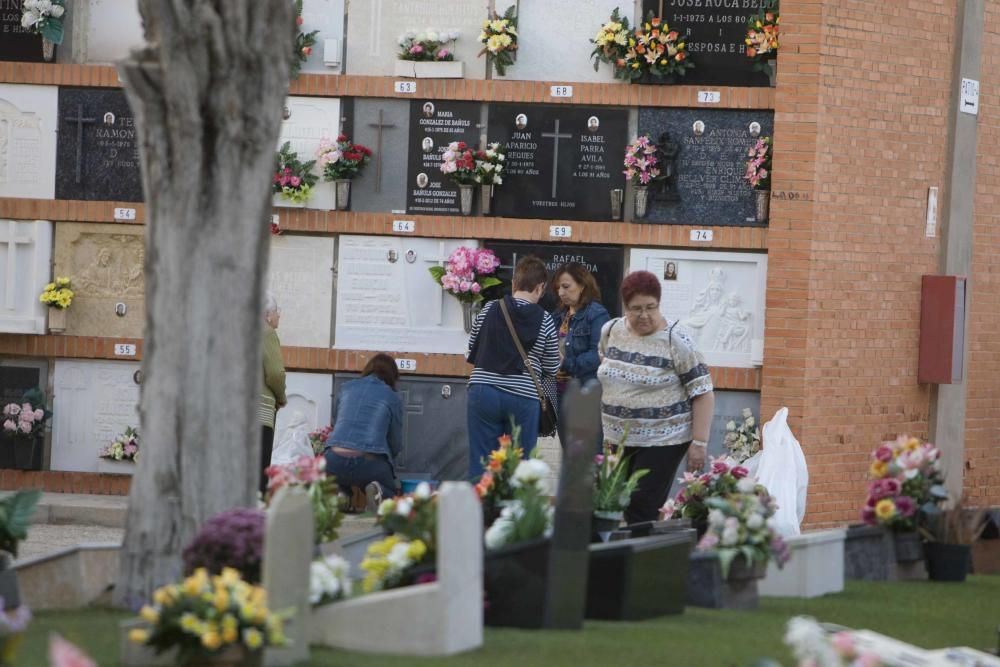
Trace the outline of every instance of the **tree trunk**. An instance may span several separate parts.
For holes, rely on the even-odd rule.
[[[135,118],[140,141],[146,212],[146,321],[140,413],[143,447],[131,490],[116,601],[132,608],[148,600],[156,587],[176,580],[181,572],[181,551],[208,517],[230,508],[255,505],[260,449],[260,425],[256,414],[261,380],[262,291],[269,243],[270,182],[284,99],[287,93],[294,38],[294,4],[289,0],[138,0],[148,46],[121,63],[120,72]]]

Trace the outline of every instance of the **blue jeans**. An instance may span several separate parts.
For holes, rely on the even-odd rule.
[[[502,434],[511,434],[511,419],[521,428],[520,443],[527,457],[535,447],[538,436],[538,422],[540,411],[540,405],[537,399],[523,397],[483,384],[473,384],[468,387],[467,400],[468,427],[470,444],[469,473],[470,479],[478,480],[484,470],[483,461],[488,459],[489,454],[499,446],[497,440]]]
[[[392,466],[384,455],[376,458],[369,458],[365,456],[351,457],[342,456],[328,448],[324,453],[326,461],[326,473],[334,475],[339,488],[349,494],[353,485],[363,489],[368,483],[375,481],[381,485],[386,496],[391,498],[395,493],[395,480]]]

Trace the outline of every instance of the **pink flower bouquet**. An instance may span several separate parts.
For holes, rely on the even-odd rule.
[[[737,494],[755,494],[769,503],[771,498],[766,488],[750,477],[747,468],[739,465],[731,466],[722,459],[712,459],[709,471],[699,475],[687,472],[678,480],[682,486],[675,498],[667,501],[660,512],[663,518],[689,518],[695,525],[707,521],[709,513],[708,500],[712,498],[722,498]]]
[[[285,486],[298,486],[303,488],[309,496],[313,510],[315,529],[314,539],[317,544],[335,540],[343,517],[340,505],[339,489],[333,476],[328,476],[325,471],[326,461],[323,455],[313,457],[305,455],[286,465],[271,465],[265,471],[269,481],[264,503],[269,504],[279,490]]]
[[[624,174],[634,185],[647,186],[660,177],[661,173],[656,155],[657,147],[646,134],[637,138],[626,147],[624,161]]]
[[[754,146],[749,149],[747,155],[748,159],[744,178],[755,190],[769,190],[771,179],[772,145],[771,137],[760,137]]]
[[[432,266],[429,270],[434,280],[450,293],[463,302],[479,303],[483,300],[482,291],[502,283],[494,274],[501,263],[492,250],[469,248],[462,246],[453,251],[444,266]]]
[[[2,409],[2,434],[7,437],[30,440],[36,438],[43,432],[47,420],[52,414],[46,410],[44,396],[40,390],[35,389],[25,393],[21,403],[9,403]]]
[[[869,470],[872,480],[868,486],[868,497],[861,511],[861,520],[868,525],[880,525],[896,529],[911,530],[916,528],[923,515],[936,513],[938,504],[947,498],[940,457],[941,451],[929,443],[923,443],[916,438],[901,435],[895,441],[882,443],[873,453]]]
[[[477,183],[477,167],[476,152],[465,143],[460,141],[450,143],[442,156],[442,161],[440,167],[441,172],[449,176],[451,180],[460,185],[473,185]]]
[[[139,435],[136,429],[131,427],[127,427],[124,433],[120,435],[111,443],[102,449],[99,454],[100,458],[116,461],[136,462],[140,445]]]

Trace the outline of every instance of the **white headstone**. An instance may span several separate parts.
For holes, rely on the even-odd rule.
[[[134,375],[141,365],[137,362],[101,361],[96,360],[56,360],[54,373],[52,446],[51,455],[51,470],[97,472],[100,450],[125,431],[125,427],[138,427],[139,386],[135,381]]]
[[[345,0],[304,0],[302,12],[303,24],[299,29],[304,33],[319,31],[315,36],[316,42],[312,53],[302,65],[301,71],[311,73],[327,73],[338,74],[343,72]]]
[[[45,221],[22,221],[0,220],[0,333],[45,334],[46,306],[40,303],[39,296],[49,281],[52,244],[52,223]]]
[[[89,0],[85,17],[87,26],[85,39],[73,44],[75,60],[88,63],[113,63],[128,56],[131,49],[141,47],[144,43],[142,24],[136,0]]]
[[[461,304],[434,281],[428,270],[431,266],[442,265],[453,250],[460,246],[477,247],[479,243],[469,240],[410,238],[380,236],[341,236],[339,243],[335,346],[342,349],[465,354],[468,336],[464,329]]]
[[[752,367],[762,365],[767,257],[765,253],[736,253],[674,250],[667,248],[640,248],[631,250],[629,271],[647,270],[660,277],[662,290],[661,311],[670,322],[677,320],[691,333],[709,365],[720,367]]]
[[[550,2],[521,2],[518,11],[518,46],[516,62],[507,70],[506,79],[582,82],[621,83],[621,79],[616,79],[610,66],[603,63],[595,73],[590,55],[594,46],[589,40],[610,17],[614,9],[625,6],[620,0],[575,0],[569,12],[565,4]],[[515,0],[496,0],[497,13],[502,14]],[[553,26],[557,26],[560,34],[578,36],[573,39],[553,39]],[[630,17],[632,12],[626,9],[620,13]]]
[[[281,310],[279,334],[282,345],[293,346],[329,348],[332,342],[331,328],[334,288],[334,267],[335,238],[329,237],[282,235],[271,237],[268,289],[274,296]]]
[[[327,137],[334,141],[340,132],[341,114],[339,98],[327,98],[290,96],[285,101],[286,117],[282,125],[278,146],[289,140],[291,148],[302,162],[314,160],[322,138]],[[326,210],[333,210],[335,206],[335,184],[322,181],[322,172],[317,166],[314,171],[319,177],[312,196],[306,204],[306,208]]]
[[[55,190],[56,131],[58,126],[58,89],[54,86],[0,84],[0,197],[11,197],[53,199]]]
[[[286,620],[284,628],[288,643],[285,647],[266,649],[264,664],[269,666],[288,665],[309,659],[308,633],[310,624],[310,570],[314,549],[314,520],[310,499],[303,489],[287,486],[279,490],[266,512],[264,555],[262,566],[262,584],[268,595],[268,608],[275,611],[294,610],[294,614]]]
[[[444,31],[458,31],[461,35],[454,45],[455,59],[464,62],[464,77],[468,79],[485,79],[486,60],[476,56],[482,47],[477,38],[488,12],[489,3],[485,0],[437,0],[430,2],[419,0],[363,0],[350,3],[347,25],[347,74],[392,75],[399,50],[398,37],[409,30],[421,32],[429,28]]]
[[[297,413],[303,417],[310,433],[329,424],[332,412],[331,406],[333,387],[333,378],[332,374],[289,372],[286,376],[286,395],[288,402],[286,406],[278,411],[276,419],[274,443],[276,447],[282,441],[289,424]]]

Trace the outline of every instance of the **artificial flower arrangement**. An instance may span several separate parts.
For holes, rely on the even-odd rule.
[[[746,56],[754,61],[753,70],[766,72],[769,68],[768,62],[776,58],[779,47],[780,17],[775,2],[764,2],[756,15],[752,15],[748,20],[745,42],[746,46]]]
[[[628,18],[620,15],[620,10],[616,8],[607,22],[600,28],[595,37],[590,41],[596,46],[590,56],[594,62],[594,70],[598,71],[600,63],[610,64],[617,75],[625,66],[625,58],[628,52],[631,31]]]
[[[724,443],[728,450],[730,459],[739,464],[744,462],[761,451],[761,441],[760,428],[750,408],[743,408],[742,413],[742,421],[738,424],[732,419],[726,425],[726,432]]]
[[[337,538],[338,530],[343,518],[340,502],[339,490],[334,477],[325,473],[326,461],[323,455],[313,456],[304,455],[292,462],[284,465],[271,465],[265,471],[269,481],[265,498],[265,505],[269,505],[279,490],[285,486],[301,487],[308,496],[312,507],[314,520],[314,538],[316,544],[333,541]]]
[[[494,275],[501,262],[491,250],[462,247],[454,249],[443,266],[431,266],[429,271],[434,280],[445,290],[463,302],[477,303],[483,300],[482,291],[501,284],[500,280]]]
[[[882,443],[872,454],[872,462],[869,470],[872,480],[868,486],[868,497],[861,513],[862,522],[869,525],[879,525],[900,530],[913,530],[918,528],[924,517],[937,513],[938,504],[947,499],[940,450],[929,443],[922,443],[919,439],[901,435],[895,441]]]
[[[671,76],[682,76],[694,66],[688,56],[687,45],[676,30],[670,30],[669,25],[659,17],[650,16],[646,21],[638,25],[629,37],[623,65],[616,72],[616,76],[631,81],[649,74],[659,78]]]
[[[428,551],[428,547],[422,540],[416,539],[410,540],[399,534],[393,534],[378,542],[371,544],[368,548],[366,556],[359,565],[365,574],[362,581],[362,591],[369,593],[415,583],[409,571],[423,561]]]
[[[593,504],[593,513],[600,518],[620,519],[629,505],[632,495],[637,488],[640,480],[651,471],[647,469],[640,469],[630,472],[630,461],[624,454],[624,447],[605,444],[603,453],[595,456],[595,466]]]
[[[640,135],[625,148],[624,165],[625,169],[623,173],[635,186],[647,186],[661,177],[661,170],[659,166],[659,161],[656,156],[657,145],[651,141],[648,135]]]
[[[520,426],[513,426],[513,436],[505,434],[498,438],[498,447],[491,452],[487,461],[483,461],[485,469],[475,487],[484,507],[484,512],[487,516],[498,513],[501,502],[513,499],[514,488],[512,484],[513,476],[519,465],[524,459],[524,452],[519,443]]]
[[[264,544],[265,514],[261,510],[245,508],[235,508],[223,512],[208,519],[188,546],[182,551],[182,560],[185,575],[189,575],[200,568],[206,569],[209,574],[220,574],[225,567],[236,568],[243,580],[250,583],[260,583]]]
[[[477,169],[476,151],[465,142],[457,141],[449,144],[443,154],[440,166],[440,171],[448,176],[451,180],[460,185],[473,185],[477,183],[476,175]]]
[[[515,15],[516,5],[511,5],[501,17],[494,11],[487,20],[483,22],[482,30],[478,38],[483,47],[478,56],[486,55],[487,59],[492,62],[499,76],[505,76],[506,68],[513,65],[515,53],[518,47],[517,20]]]
[[[708,499],[739,494],[753,494],[770,499],[767,489],[750,477],[748,469],[739,465],[732,466],[721,459],[712,459],[708,472],[697,475],[687,471],[679,480],[681,488],[674,499],[669,499],[660,511],[663,518],[688,518],[697,526],[707,522],[710,508],[707,503]]]
[[[101,449],[98,457],[115,461],[136,462],[139,451],[140,441],[138,431],[132,427],[126,427],[124,433],[115,438],[113,442]]]
[[[63,18],[65,13],[65,0],[24,0],[22,7],[22,14],[21,25],[56,45],[61,44],[64,36]]]
[[[779,534],[771,528],[769,520],[777,510],[777,504],[769,494],[737,492],[733,494],[707,498],[704,503],[708,509],[708,529],[699,542],[698,549],[704,551],[714,551],[718,556],[723,577],[728,577],[730,567],[736,558],[742,556],[748,567],[774,559],[779,567],[783,567],[790,557],[789,549]]]
[[[310,568],[310,603],[314,605],[326,604],[350,597],[353,585],[350,575],[350,565],[347,560],[335,554],[332,554],[312,562]]]
[[[20,403],[8,403],[2,410],[3,425],[2,432],[6,437],[30,440],[36,438],[44,431],[45,425],[52,413],[45,407],[45,398],[41,390],[36,388],[25,393]]]
[[[291,79],[298,79],[301,68],[311,54],[316,42],[316,35],[320,32],[316,30],[304,33],[301,28],[305,21],[302,16],[303,4],[303,0],[295,0],[296,14],[296,32],[294,57],[292,63],[292,68]]]
[[[758,138],[757,142],[748,151],[744,178],[755,190],[769,190],[771,179],[772,147],[771,137],[765,136]]]
[[[475,152],[475,170],[474,181],[483,185],[501,185],[503,181],[505,154],[503,147],[498,143],[487,143],[487,148]]]
[[[196,656],[215,653],[231,646],[242,646],[251,651],[258,651],[267,646],[281,646],[285,644],[284,621],[287,615],[272,612],[267,607],[267,592],[261,587],[246,582],[235,568],[224,567],[219,575],[212,575],[204,568],[199,568],[180,583],[163,586],[153,593],[153,605],[145,605],[140,612],[141,626],[129,631],[129,641],[153,647],[158,654],[177,647],[182,665]]]
[[[397,57],[401,60],[416,61],[448,62],[454,60],[454,43],[460,36],[459,31],[443,31],[432,28],[428,28],[420,32],[411,30],[399,36],[398,43],[401,50]]]
[[[357,176],[364,167],[370,162],[372,151],[363,145],[352,143],[346,135],[341,134],[333,142],[327,137],[322,138],[316,154],[319,165],[322,170],[325,181],[350,180]]]
[[[312,171],[316,161],[303,162],[299,159],[297,153],[291,149],[290,142],[284,142],[276,155],[275,173],[272,178],[272,191],[283,199],[287,200],[295,204],[304,204],[312,194],[312,189],[319,178]]]
[[[55,281],[47,284],[39,298],[40,302],[52,308],[64,309],[68,308],[71,304],[75,294],[71,285],[71,278],[67,277],[57,277]]]
[[[551,504],[547,492],[547,479],[550,471],[548,465],[539,459],[529,459],[520,462],[512,480],[513,489],[513,497],[503,505],[498,516],[486,530],[484,536],[484,543],[487,549],[491,550],[540,538],[551,536],[554,522],[554,509]]]
[[[788,621],[783,642],[790,647],[799,667],[882,667],[886,664],[874,653],[866,651],[860,647],[850,631],[840,626],[832,626],[828,629],[811,617],[797,616]]]
[[[282,232],[278,221],[277,216],[273,216],[270,225],[270,231],[271,235],[275,236],[279,236]]]
[[[422,481],[412,493],[385,500],[380,504],[377,513],[377,522],[390,533],[412,540],[418,540],[427,547],[426,555],[432,558],[435,552],[436,542],[437,510],[437,495],[432,492],[430,484]]]
[[[333,429],[333,425],[327,425],[308,434],[308,438],[314,454],[318,456],[323,453],[328,438]]]

